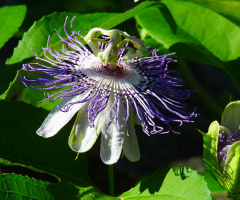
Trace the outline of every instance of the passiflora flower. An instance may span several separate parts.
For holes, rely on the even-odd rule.
[[[222,186],[228,190],[230,196],[234,198],[240,198],[238,195],[240,191],[240,136],[240,132],[239,128],[240,122],[240,101],[235,101],[228,104],[224,110],[222,116],[221,125],[216,121],[212,122],[210,126],[207,134],[202,133],[204,140],[204,144],[203,155],[205,164],[207,168],[211,173],[219,182]]]
[[[29,88],[40,90],[51,90],[60,89],[53,95],[45,94],[46,100],[51,102],[61,98],[62,100],[49,114],[41,126],[37,131],[37,134],[46,138],[55,135],[73,117],[75,113],[78,113],[69,138],[69,144],[72,149],[77,152],[86,152],[92,147],[101,132],[101,142],[100,155],[103,162],[107,164],[112,164],[117,162],[123,150],[125,156],[131,161],[137,161],[141,157],[133,121],[134,114],[142,126],[145,133],[148,135],[160,133],[175,132],[170,125],[175,122],[182,124],[184,122],[190,122],[190,118],[196,115],[195,111],[191,113],[184,112],[185,106],[180,101],[187,99],[191,91],[181,89],[181,80],[171,76],[172,70],[168,70],[168,64],[175,61],[168,57],[172,54],[159,56],[157,54],[157,50],[148,50],[141,40],[117,29],[109,30],[98,28],[92,28],[84,38],[80,33],[73,30],[73,18],[71,22],[71,35],[66,30],[67,18],[64,25],[64,29],[66,36],[61,36],[57,30],[58,35],[62,42],[62,48],[59,50],[52,50],[49,46],[49,37],[47,43],[47,47],[43,49],[44,57],[42,58],[35,54],[37,62],[23,65],[23,70],[29,72],[41,72],[39,78],[27,78],[20,75],[21,81]],[[97,37],[100,32],[103,37]],[[86,46],[82,43],[86,42]]]

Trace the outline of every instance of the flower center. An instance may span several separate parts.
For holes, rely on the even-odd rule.
[[[99,28],[92,28],[88,33],[84,38],[84,39],[91,48],[96,56],[98,56],[99,60],[106,63],[108,68],[113,70],[117,70],[118,66],[118,62],[119,50],[121,49],[125,49],[129,51],[122,57],[120,59],[124,61],[127,61],[139,56],[146,55],[147,55],[148,52],[142,40],[132,36],[130,36],[126,33],[116,29],[110,30],[106,30]],[[103,40],[98,38],[96,35],[97,32],[101,32],[104,35],[109,37],[109,41]],[[99,46],[99,42],[108,46],[104,49],[103,49]],[[133,43],[134,48],[124,45],[129,42]],[[125,39],[121,40],[123,36]]]
[[[222,125],[220,128],[219,137],[217,153],[218,153],[219,163],[222,158],[225,162],[227,155],[227,151],[232,144],[237,141],[239,141],[240,137],[240,130],[235,134],[224,127]]]
[[[110,68],[110,64],[102,61],[97,57],[93,55],[92,56],[89,60],[85,60],[84,62],[84,66],[81,67],[80,71],[87,76],[92,79],[96,80],[100,78],[109,79],[113,79],[111,80],[118,81],[122,82],[124,81],[133,83],[131,82],[135,81],[140,82],[141,77],[138,72],[137,68],[136,68],[134,63],[119,60],[117,64],[116,65],[115,69]]]

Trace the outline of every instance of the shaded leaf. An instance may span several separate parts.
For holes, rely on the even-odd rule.
[[[0,101],[0,107],[1,111],[0,120],[1,125],[0,132],[0,157],[5,158],[0,160],[0,164],[10,165],[14,165],[28,168],[37,172],[43,172],[50,173],[58,177],[61,181],[55,184],[43,183],[36,182],[35,188],[43,184],[42,189],[48,191],[50,200],[51,195],[56,199],[61,199],[60,196],[65,197],[70,194],[71,199],[76,199],[82,197],[82,199],[109,199],[114,198],[103,194],[96,188],[92,186],[92,183],[88,176],[84,155],[80,154],[79,158],[75,161],[74,159],[76,155],[69,147],[67,142],[70,131],[70,127],[66,126],[55,136],[47,139],[37,136],[35,132],[47,115],[47,111],[26,104],[21,102],[12,102]],[[205,199],[210,199],[210,195],[202,176],[191,170],[183,167],[184,168],[166,168],[158,171],[149,177],[142,181],[134,188],[119,197],[123,199],[154,199],[183,199],[183,195],[190,199]],[[24,182],[27,178],[22,177],[18,180]],[[37,180],[31,180],[32,183]],[[173,192],[172,188],[176,188]],[[33,185],[28,187],[33,187]]]
[[[16,76],[17,71],[21,69],[22,66],[21,65],[17,65],[15,66],[7,67],[3,67],[3,69],[1,69],[0,76],[0,99],[4,99],[5,98],[4,93],[7,88],[8,88],[11,83],[10,81],[14,80]]]
[[[47,139],[40,137],[36,134],[36,131],[40,126],[46,116],[49,113],[43,109],[37,108],[21,102],[14,102],[0,101],[0,108],[1,112],[0,119],[1,126],[0,131],[0,156],[13,162],[20,163],[33,166],[34,167],[54,174],[60,176],[74,177],[80,181],[90,180],[87,174],[87,170],[85,158],[82,153],[76,161],[75,160],[76,154],[68,147],[68,137],[70,133],[71,127],[66,126],[54,137]]]
[[[68,145],[68,137],[70,133],[71,127],[66,126],[54,137],[47,139],[40,137],[36,134],[36,130],[41,124],[48,112],[43,109],[34,107],[22,102],[4,101],[0,101],[0,108],[1,112],[0,119],[1,128],[0,129],[0,164],[19,167],[24,167],[39,173],[48,173],[56,177],[60,180],[58,183],[54,183],[44,182],[19,175],[11,174],[0,175],[0,194],[13,198],[18,199],[19,196],[29,196],[29,198],[42,200],[51,199],[89,199],[85,197],[93,195],[108,198],[108,196],[99,191],[93,184],[88,175],[85,157],[84,154],[80,154],[77,160],[75,160],[76,152],[73,152]]]

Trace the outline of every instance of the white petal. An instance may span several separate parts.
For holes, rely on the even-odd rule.
[[[113,164],[117,162],[121,154],[122,150],[122,148],[127,127],[124,123],[124,122],[126,118],[126,112],[121,102],[119,112],[118,121],[114,120],[112,121],[111,125],[107,128],[108,125],[110,121],[108,112],[110,108],[113,104],[113,96],[111,96],[109,100],[108,106],[104,111],[102,115],[106,117],[105,122],[103,125],[102,129],[101,142],[100,152],[100,156],[102,160],[105,164]],[[111,112],[113,115],[115,111],[114,108]]]
[[[129,127],[128,136],[126,133],[125,136],[123,146],[123,150],[125,155],[127,159],[133,162],[138,161],[140,158],[140,151],[137,138],[136,136],[134,124],[132,115],[131,114],[128,121],[129,125]]]
[[[124,139],[124,134],[119,134],[114,127],[115,127],[115,123],[112,123],[108,129],[106,133],[105,131],[101,136],[101,141],[100,156],[102,160],[105,164],[113,164],[117,162],[120,157],[122,151],[122,147]]]
[[[41,136],[46,138],[50,137],[54,135],[66,124],[67,124],[77,111],[81,108],[82,104],[81,103],[73,105],[68,112],[63,112],[58,109],[63,109],[66,104],[70,102],[74,102],[79,101],[82,97],[80,94],[79,96],[71,97],[63,99],[58,106],[57,106],[52,110],[44,121],[43,123],[37,131],[36,133]]]
[[[221,151],[228,154],[229,150],[232,145],[226,145]]]
[[[99,126],[99,121],[100,117],[98,114],[98,116],[95,120],[95,127],[91,128],[89,125],[88,118],[88,114],[84,109],[80,109],[69,138],[69,145],[74,151],[81,152],[85,152],[89,150],[93,145],[96,141],[100,132],[101,128],[101,126]]]

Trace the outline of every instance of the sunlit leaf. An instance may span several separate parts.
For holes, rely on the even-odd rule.
[[[236,134],[239,130],[240,126],[240,101],[236,101],[229,103],[225,108],[222,115],[221,125],[228,128],[229,130],[230,131]]]
[[[178,56],[194,61],[206,64],[210,64],[217,65],[222,64],[220,60],[215,57],[212,53],[203,46],[194,38],[189,34],[177,25],[168,10],[164,5],[160,5],[162,6],[148,8],[136,16],[136,20],[141,27],[141,29],[139,29],[141,37],[146,43],[150,35],[153,39],[171,52],[176,52]]]
[[[230,18],[231,19],[238,21],[240,21],[240,11],[239,13],[240,5],[240,1],[238,0],[186,0],[195,3],[212,10],[225,16]]]
[[[145,200],[143,199],[150,200],[159,200],[170,200],[174,199],[181,200],[187,199],[202,200],[202,199],[207,200],[211,200],[212,198],[203,177],[196,172],[192,170],[185,167],[177,167],[173,168],[167,168],[161,169],[155,172],[151,175],[139,183],[138,185],[127,192],[123,193],[120,197],[127,200]]]
[[[218,180],[221,185],[225,185],[224,181],[221,174],[218,164],[217,155],[218,140],[219,130],[219,123],[216,121],[215,121],[211,123],[208,130],[208,133],[205,133],[201,131],[200,132],[203,136],[203,159],[206,166],[208,170],[212,173],[214,177],[218,177]]]
[[[213,177],[209,171],[205,171],[205,172],[200,175],[203,175],[204,177],[204,179],[207,183],[207,185],[212,194],[227,193],[227,190],[225,188],[221,187],[221,186],[215,178],[213,178]]]
[[[240,63],[240,26],[238,9],[240,4],[237,0],[233,1],[225,0],[220,1],[216,0],[211,1],[199,0],[196,1],[192,0],[163,0],[161,6],[146,9],[145,11],[137,15],[136,19],[143,30],[150,36],[169,50],[177,53],[178,56],[199,63],[218,66],[225,70],[240,91],[240,85],[239,81],[240,77],[240,71],[239,67]]]
[[[53,196],[48,193],[46,189],[47,187],[50,183],[41,181],[24,176],[13,174],[3,174],[5,175],[0,175],[0,195],[2,199],[34,199],[38,200],[43,199],[54,199]]]
[[[112,18],[107,22],[102,24],[100,27],[106,29],[110,29],[119,24],[133,17],[137,14],[141,12],[148,7],[149,7],[155,3],[153,2],[145,1],[147,2],[143,2],[137,6],[132,9],[129,10]]]
[[[99,26],[99,25],[117,15],[116,13],[99,13],[89,14],[67,13],[63,12],[61,13],[54,13],[50,15],[44,17],[40,20],[34,23],[32,27],[24,34],[23,38],[15,49],[12,57],[8,59],[6,64],[11,65],[9,64],[14,64],[22,61],[25,59],[34,57],[32,49],[39,55],[42,51],[42,47],[46,47],[47,43],[47,39],[49,35],[51,36],[50,45],[56,43],[60,40],[57,35],[55,28],[62,35],[64,35],[64,30],[63,28],[65,19],[68,15],[68,31],[70,28],[70,22],[73,17],[77,16],[73,23],[74,30],[78,31],[79,30],[86,31],[92,28],[92,23],[95,26]]]
[[[235,24],[224,16],[217,13],[210,8],[201,6],[194,3],[182,1],[168,0],[163,2],[168,8],[177,25],[180,27],[195,39],[207,49],[215,56],[222,61],[228,61],[237,59],[240,55],[240,27]]]
[[[26,6],[24,5],[20,5],[16,6],[9,6],[1,7],[0,10],[0,49],[14,34],[15,33],[16,33],[18,29],[21,25],[25,16],[26,12]]]
[[[2,174],[4,175],[0,175],[0,195],[2,199],[25,199],[46,200],[69,199],[73,200],[79,198],[77,197],[82,195],[78,194],[78,190],[77,186],[63,180],[61,183],[51,183],[46,181],[42,181],[32,178],[27,177],[29,176],[25,176],[14,174]]]

